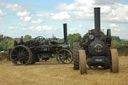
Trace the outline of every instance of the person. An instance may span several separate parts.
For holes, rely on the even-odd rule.
[[[14,47],[18,45],[18,41],[17,43],[18,40],[17,37],[14,41]]]
[[[20,39],[20,44],[24,44],[23,37],[22,35]]]

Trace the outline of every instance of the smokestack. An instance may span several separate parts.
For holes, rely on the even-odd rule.
[[[67,24],[65,22],[63,25],[64,37],[64,43],[67,44]]]
[[[101,8],[97,7],[95,8],[94,9],[94,13],[95,25],[95,36],[98,37],[100,36],[100,9]]]

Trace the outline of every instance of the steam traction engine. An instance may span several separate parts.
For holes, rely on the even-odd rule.
[[[74,70],[76,70],[80,69],[80,73],[83,74],[83,73],[87,73],[87,64],[90,69],[97,68],[99,68],[110,69],[110,71],[115,72],[115,73],[119,71],[118,54],[116,49],[112,49],[111,46],[111,33],[110,29],[107,29],[107,34],[105,35],[102,31],[101,33],[100,26],[100,8],[96,7],[98,8],[94,8],[95,25],[95,29],[89,30],[90,31],[86,34],[84,36],[82,40],[82,42],[78,43],[79,42],[75,42],[73,45],[73,54],[74,66]]]
[[[71,52],[70,47],[67,40],[67,24],[65,24],[63,25],[64,29],[64,42],[59,42],[58,43],[57,38],[53,37],[54,38],[47,38],[47,39],[41,36],[39,36],[31,40],[18,45],[11,50],[10,55],[10,59],[14,64],[18,65],[22,65],[35,64],[33,63],[37,62],[41,60],[45,60],[46,61],[50,58],[56,56],[57,61],[60,63],[65,63],[63,64],[71,63],[72,61],[72,50]]]

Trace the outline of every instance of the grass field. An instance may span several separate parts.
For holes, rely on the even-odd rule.
[[[50,62],[36,63],[35,65],[23,66],[16,66],[10,63],[1,63],[0,66],[0,85],[128,85],[128,57],[124,57],[122,56],[119,58],[120,62],[120,72],[118,73],[112,73],[108,70],[88,70],[88,74],[80,75],[79,71],[75,71],[72,69],[73,65],[71,64],[68,65],[64,64],[58,64],[55,62]]]

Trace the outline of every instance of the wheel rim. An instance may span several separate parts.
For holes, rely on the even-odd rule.
[[[86,55],[85,50],[79,50],[79,55],[80,59],[79,64],[80,62],[79,66],[80,64],[79,68],[80,66],[80,73],[82,74],[87,73],[86,60]]]
[[[62,63],[67,64],[71,63],[73,59],[72,58],[72,52],[70,50],[64,49],[62,50],[58,53],[58,61],[59,59]]]
[[[61,63],[61,61],[59,57],[59,54],[57,54],[56,57],[57,62],[60,63]]]
[[[11,53],[11,59],[14,64],[19,65],[26,65],[30,63],[30,60],[32,56],[29,48],[25,46],[18,46],[14,48]]]
[[[118,53],[116,49],[112,49],[111,52],[112,56],[111,54],[112,58],[112,64],[111,68],[112,72],[117,73],[119,72],[119,66]]]

